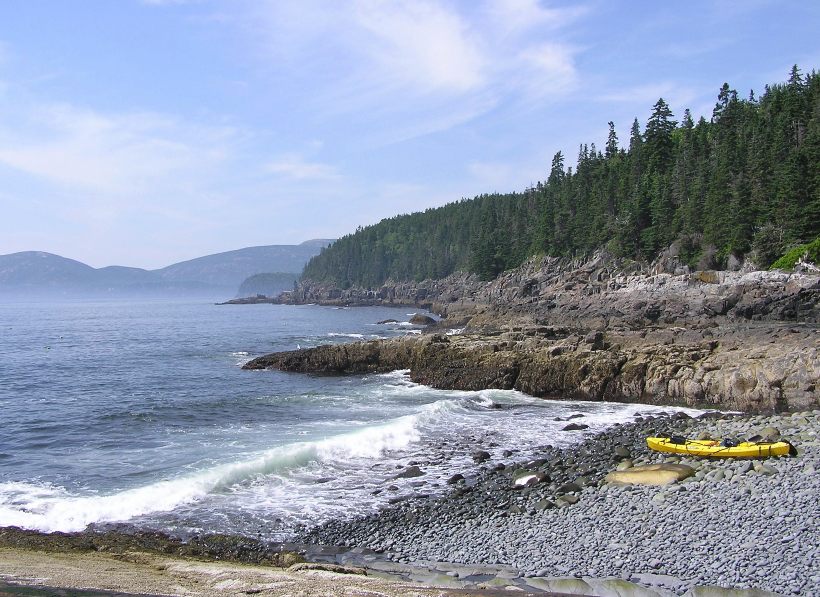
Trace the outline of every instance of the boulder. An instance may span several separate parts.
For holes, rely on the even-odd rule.
[[[582,424],[572,423],[562,428],[562,431],[571,431],[587,429],[590,425]]]
[[[299,553],[288,551],[277,554],[273,559],[275,565],[284,568],[288,568],[295,565],[298,565],[305,562],[305,559]]]
[[[548,509],[555,508],[556,504],[551,501],[547,499],[541,499],[534,504],[534,508],[536,511],[540,511]]]
[[[616,471],[621,471],[629,469],[633,467],[633,462],[631,459],[627,458],[619,462],[616,467]]]
[[[563,507],[576,504],[580,499],[577,495],[567,494],[559,497],[557,503],[558,507]]]
[[[434,318],[424,315],[416,313],[410,318],[409,323],[415,325],[428,326],[436,323],[436,320]]]
[[[423,476],[425,473],[417,466],[409,466],[404,470],[396,475],[395,475],[394,479],[405,478],[413,478]]]
[[[446,483],[449,485],[453,485],[465,479],[463,475],[459,473],[456,473],[447,479]]]
[[[398,321],[394,319],[386,319],[377,322],[377,325],[390,324],[398,323]]]
[[[585,336],[584,341],[586,344],[590,345],[590,349],[594,351],[601,350],[605,349],[604,334],[599,331],[593,331]]]
[[[542,482],[549,481],[549,476],[540,471],[521,470],[514,473],[512,480],[512,486],[518,489],[535,485]]]
[[[624,459],[630,458],[631,454],[629,450],[624,446],[616,446],[614,450],[613,449],[613,454],[619,458]]]
[[[578,483],[570,482],[562,485],[555,490],[555,494],[565,494],[579,492],[583,489],[581,487]]]
[[[766,427],[761,430],[756,434],[760,437],[759,441],[768,442],[774,442],[778,441],[781,437],[781,433],[779,429],[774,427]]]
[[[491,456],[490,453],[484,450],[478,450],[472,453],[472,457],[475,463],[482,463],[490,459]]]
[[[659,486],[683,480],[695,474],[695,469],[687,465],[675,464],[654,464],[648,465],[635,466],[625,470],[611,472],[604,478],[608,483],[617,484],[630,484]]]

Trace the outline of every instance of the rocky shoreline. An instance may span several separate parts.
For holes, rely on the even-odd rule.
[[[445,280],[385,285],[382,289],[335,289],[305,281],[286,300],[324,304],[411,304],[431,309],[443,318],[420,337],[368,342],[267,355],[247,363],[246,368],[321,374],[344,374],[409,369],[412,381],[443,389],[515,389],[544,398],[606,400],[743,411],[745,416],[696,420],[680,417],[619,427],[568,450],[545,449],[541,459],[524,463],[487,463],[483,475],[458,485],[449,497],[432,503],[411,501],[367,519],[329,524],[306,532],[305,541],[363,547],[385,553],[397,565],[426,567],[453,578],[483,580],[485,585],[594,594],[633,594],[634,586],[601,587],[599,577],[653,587],[646,595],[706,595],[703,585],[760,589],[778,594],[820,594],[820,578],[812,568],[820,556],[817,526],[820,411],[820,276],[774,272],[688,272],[669,258],[642,272],[600,256],[583,263],[536,259],[488,284],[463,274]],[[646,435],[676,433],[687,436],[748,437],[764,427],[777,427],[801,444],[799,458],[772,462],[682,460],[649,452],[644,444]],[[608,471],[645,463],[685,465],[694,469],[692,477],[665,487],[614,487],[603,480]],[[534,480],[532,487],[514,488],[517,474]],[[486,565],[509,567],[488,581]]]
[[[528,325],[519,320],[508,325],[507,330],[451,335],[432,333],[416,337],[353,343],[272,354],[251,360],[243,368],[252,369],[272,368],[291,372],[329,374],[375,373],[409,368],[412,381],[441,389],[472,390],[490,389],[517,389],[533,396],[557,399],[600,400],[729,409],[750,412],[775,412],[820,406],[820,356],[816,323],[731,323],[700,328],[654,326],[637,331],[625,330],[588,331],[564,327]]]
[[[401,564],[438,569],[442,574],[476,586],[516,586],[524,589],[603,594],[596,578],[634,582],[655,591],[629,594],[654,595],[706,594],[703,585],[756,589],[784,595],[820,594],[820,578],[815,567],[820,555],[820,533],[815,522],[820,515],[820,410],[766,417],[710,415],[694,420],[682,414],[617,426],[564,451],[547,447],[541,457],[526,463],[486,463],[478,476],[457,481],[451,494],[438,500],[409,502],[367,518],[327,524],[305,532],[303,539],[311,543],[348,545],[374,550]],[[796,443],[799,456],[760,461],[736,459],[714,460],[680,457],[648,451],[645,436],[676,433],[687,436],[744,437],[777,431]],[[616,485],[605,481],[606,472],[650,463],[680,464],[693,468],[693,476],[662,486]],[[482,579],[488,564],[504,567],[508,576]],[[522,485],[515,482],[526,475],[532,481]]]
[[[0,530],[0,574],[5,574],[3,550],[30,550],[55,554],[133,554],[281,567],[293,574],[304,559],[337,572],[355,571],[419,586],[472,590],[515,588],[531,593],[553,592],[596,595],[798,595],[820,593],[820,578],[814,566],[820,554],[820,534],[815,521],[820,515],[820,409],[808,412],[764,416],[708,414],[695,419],[679,413],[664,417],[637,417],[634,423],[618,425],[568,448],[545,447],[534,459],[516,463],[512,449],[504,462],[494,462],[478,449],[474,455],[478,467],[453,476],[449,494],[433,500],[420,493],[372,516],[303,529],[292,544],[269,544],[252,538],[211,535],[180,540],[160,533],[121,529],[89,529],[83,533],[47,534],[8,528]],[[798,446],[798,457],[764,460],[704,460],[653,453],[644,444],[647,435],[673,433],[721,438],[780,433]],[[614,485],[605,476],[613,470],[628,470],[649,462],[691,466],[693,475],[678,482],[660,486]],[[756,588],[757,593],[721,593],[704,587]],[[571,423],[583,429],[582,416]]]
[[[0,529],[0,550],[120,554],[133,552],[270,566],[299,565],[302,558],[323,565],[349,567],[416,585],[471,591],[499,589],[618,596],[820,594],[820,579],[814,567],[820,558],[820,533],[817,528],[820,456],[820,276],[777,272],[686,272],[669,260],[645,271],[598,256],[586,262],[533,261],[488,283],[461,274],[445,280],[389,285],[379,289],[331,289],[307,282],[278,301],[340,305],[403,304],[428,308],[443,317],[419,336],[330,346],[266,355],[250,361],[244,368],[335,375],[409,370],[412,381],[443,389],[517,389],[543,398],[604,400],[744,411],[744,415],[646,417],[593,436],[570,448],[545,447],[536,458],[516,463],[512,448],[498,462],[476,447],[476,468],[451,477],[451,492],[440,498],[409,494],[375,515],[302,529],[294,544],[275,545],[244,537],[204,536],[184,540],[134,529],[89,529],[83,533],[46,535],[17,529]],[[680,459],[649,452],[644,440],[650,434],[747,438],[775,427],[799,449],[798,457],[761,461]],[[692,476],[664,486],[613,485],[604,479],[613,469],[630,469],[645,463],[690,466]],[[745,593],[720,592],[715,586],[751,589]],[[383,589],[382,595],[414,594],[405,589]],[[223,585],[203,594],[228,594],[232,587]],[[584,435],[583,419],[569,423]],[[280,593],[248,585],[252,592]]]
[[[585,262],[569,262],[551,258],[532,260],[488,283],[461,273],[442,280],[388,284],[377,290],[353,288],[342,290],[304,280],[294,292],[283,294],[279,302],[337,305],[405,304],[429,308],[443,318],[423,336],[370,342],[266,355],[244,365],[249,369],[273,368],[301,373],[344,374],[409,369],[413,381],[441,389],[516,389],[534,396],[556,399],[606,400],[730,409],[748,412],[775,412],[820,407],[820,276],[811,273],[686,271],[668,256],[646,271],[635,271],[638,266],[599,255]]]

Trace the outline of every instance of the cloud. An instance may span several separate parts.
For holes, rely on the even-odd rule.
[[[624,88],[603,94],[598,97],[598,101],[623,103],[641,106],[651,106],[660,98],[664,98],[668,103],[683,107],[698,97],[695,91],[689,87],[685,87],[673,82],[666,81]]]
[[[565,45],[550,43],[535,46],[528,47],[519,54],[519,59],[513,70],[519,78],[518,87],[526,91],[529,99],[539,99],[546,96],[555,95],[561,95],[572,90],[578,85],[579,77],[574,62],[575,50]]]
[[[475,161],[468,164],[467,169],[473,179],[473,184],[476,189],[476,193],[487,192],[507,192],[511,189],[523,190],[543,179],[545,167],[548,159],[544,153],[540,151],[524,159],[516,161]]]
[[[251,14],[248,26],[276,77],[286,70],[290,80],[303,80],[305,96],[318,118],[334,119],[349,114],[371,127],[383,144],[408,139],[408,130],[423,135],[444,130],[474,120],[504,104],[531,105],[544,97],[565,95],[576,87],[579,80],[574,58],[579,50],[562,39],[562,27],[585,13],[585,8],[546,8],[534,0],[509,0],[459,4],[426,1],[398,2],[383,0],[354,0],[348,4],[319,0],[305,0],[297,4],[270,2]]]
[[[36,105],[16,114],[15,121],[0,121],[0,163],[12,168],[63,186],[113,194],[130,194],[138,190],[146,191],[160,183],[166,183],[181,171],[207,171],[224,158],[234,131],[228,127],[193,126],[164,115],[147,112],[119,113],[104,113],[63,103]]]
[[[485,4],[484,9],[486,20],[504,36],[521,33],[535,29],[558,28],[567,25],[588,12],[587,7],[580,5],[571,7],[551,8],[545,6],[537,0],[496,0]]]
[[[425,2],[399,3],[380,0],[360,0],[355,6],[353,17],[357,29],[366,34],[363,45],[370,65],[375,65],[386,83],[423,92],[466,92],[476,89],[484,83],[486,60],[473,33],[460,15],[439,5]]]
[[[282,156],[267,164],[264,169],[271,173],[302,181],[322,181],[335,180],[341,177],[335,167],[329,165],[316,162],[308,162],[301,156],[294,154]]]

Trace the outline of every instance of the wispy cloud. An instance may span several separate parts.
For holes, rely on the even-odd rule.
[[[315,112],[333,118],[349,114],[374,124],[376,136],[386,143],[408,138],[408,130],[420,135],[442,131],[479,117],[507,102],[525,104],[535,99],[566,94],[578,84],[575,57],[578,49],[562,39],[561,28],[584,13],[584,8],[546,8],[534,0],[485,1],[478,7],[420,0],[412,2],[389,2],[385,0],[358,0],[344,4],[322,0],[306,0],[296,5],[272,2],[254,14],[252,28],[278,70],[289,67],[293,77],[303,79],[310,88],[310,100]],[[544,31],[550,32],[546,41]]]
[[[649,107],[660,98],[664,98],[668,103],[684,107],[697,98],[697,93],[691,88],[668,81],[639,85],[614,90],[596,97],[598,101],[607,102],[618,102],[633,105]]]
[[[307,161],[301,156],[296,154],[281,156],[265,165],[264,169],[274,174],[301,181],[325,181],[339,179],[340,175],[336,168],[330,165],[317,162],[311,162]]]
[[[0,121],[0,163],[59,185],[111,194],[129,194],[164,188],[181,172],[207,172],[224,159],[235,131],[231,129],[185,123],[165,115],[146,112],[124,113],[104,113],[67,104],[45,104],[30,107],[22,113],[17,111],[14,121]]]
[[[484,4],[483,9],[486,16],[486,20],[504,36],[515,35],[535,29],[558,28],[565,26],[588,12],[587,7],[582,5],[558,8],[551,8],[536,0],[498,0]]]
[[[387,2],[383,0],[359,0],[352,15],[355,28],[364,33],[362,46],[369,59],[369,68],[375,66],[379,76],[385,84],[395,88],[412,89],[422,93],[429,92],[459,93],[472,91],[485,83],[486,57],[482,54],[477,38],[460,15],[437,4],[425,2],[403,3]]]
[[[468,164],[467,169],[473,179],[477,192],[508,192],[512,189],[522,190],[536,183],[544,177],[544,171],[548,158],[545,154],[539,152],[525,160],[511,161],[475,161]]]

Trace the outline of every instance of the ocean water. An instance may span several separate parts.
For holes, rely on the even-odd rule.
[[[643,414],[665,410],[644,405],[542,401],[513,391],[443,392],[412,383],[405,372],[349,377],[324,377],[268,371],[243,371],[240,366],[252,357],[274,351],[419,332],[408,324],[409,309],[261,305],[219,306],[202,301],[109,301],[0,303],[0,524],[49,531],[77,531],[90,524],[123,523],[180,534],[222,532],[286,540],[294,526],[371,512],[386,506],[391,498],[412,493],[441,494],[451,473],[475,470],[470,452],[485,448],[499,461],[503,450],[513,446],[519,459],[547,444],[558,445],[579,441],[584,434],[561,432],[558,418],[582,412],[590,433]],[[426,474],[419,478],[395,479],[396,473],[416,462]],[[383,319],[399,319],[397,324],[376,324]]]

